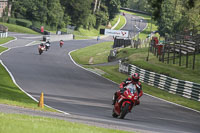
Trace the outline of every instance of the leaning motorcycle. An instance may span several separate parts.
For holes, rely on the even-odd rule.
[[[46,43],[45,46],[46,51],[50,48],[50,44],[48,43]]]
[[[61,49],[64,43],[64,41],[62,40],[60,40],[60,47]]]
[[[119,116],[119,118],[124,119],[124,117],[128,114],[126,113],[131,112],[132,108],[135,106],[138,98],[138,94],[137,92],[136,85],[132,84],[130,84],[125,87],[127,89],[123,92],[124,93],[119,96],[118,97],[116,101],[113,109],[112,116],[116,118]]]
[[[42,54],[45,49],[45,46],[39,46],[38,49],[40,56]]]

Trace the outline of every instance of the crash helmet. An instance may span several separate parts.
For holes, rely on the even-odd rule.
[[[138,73],[134,73],[131,77],[132,81],[137,82],[139,81],[140,77]]]

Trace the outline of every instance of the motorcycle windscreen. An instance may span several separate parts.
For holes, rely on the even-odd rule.
[[[132,84],[130,84],[126,86],[127,90],[128,88],[132,94],[136,93],[137,91],[136,86]]]

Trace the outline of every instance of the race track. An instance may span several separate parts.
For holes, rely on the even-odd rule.
[[[95,40],[77,40],[65,41],[63,48],[59,47],[58,42],[53,42],[49,51],[45,52],[41,55],[38,54],[37,47],[36,45],[24,47],[27,43],[27,42],[35,40],[36,38],[27,39],[23,42],[23,36],[17,36],[18,40],[4,46],[13,48],[0,56],[0,58],[12,74],[20,87],[37,99],[39,99],[41,92],[44,92],[45,104],[74,115],[88,117],[105,124],[127,127],[133,131],[138,130],[144,132],[155,132],[178,133],[188,132],[195,133],[200,133],[200,113],[195,112],[185,108],[145,95],[141,99],[141,105],[134,108],[132,112],[128,114],[124,120],[112,118],[111,114],[112,110],[111,102],[113,93],[118,89],[118,85],[106,79],[91,72],[85,70],[75,65],[68,55],[70,51],[81,48],[101,42],[106,41],[102,39],[98,42]],[[128,24],[123,29],[125,30],[133,24],[129,23],[132,15],[126,15]],[[141,29],[147,26],[144,21],[140,25]],[[18,45],[21,46],[17,48]]]

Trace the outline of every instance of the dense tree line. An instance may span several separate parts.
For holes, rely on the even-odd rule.
[[[69,24],[76,26],[77,29],[82,26],[89,29],[92,27],[99,28],[100,25],[106,25],[111,20],[119,13],[120,6],[122,3],[122,5],[126,4],[127,0],[14,0],[16,1],[12,3],[12,17],[14,18],[27,19],[33,22],[33,24],[45,24],[50,26],[51,27],[62,28]]]
[[[159,27],[159,31],[162,36],[167,35],[165,34],[171,35],[185,31],[190,30],[200,30],[200,1],[198,0],[183,0],[185,1],[179,0],[149,0],[150,5],[151,4],[153,11],[153,17],[157,22]]]

